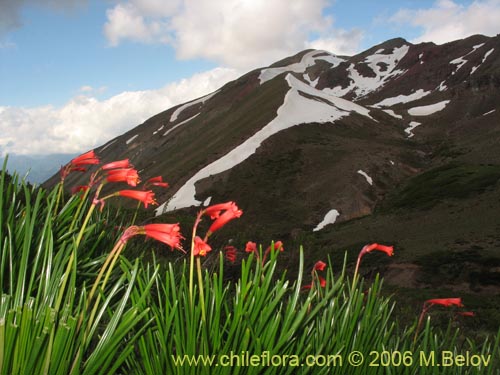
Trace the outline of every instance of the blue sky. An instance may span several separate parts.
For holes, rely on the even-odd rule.
[[[360,0],[108,0],[0,0],[0,153],[30,154],[70,152],[75,153],[97,146],[139,124],[149,117],[172,106],[206,94],[249,70],[263,66],[307,48],[325,49],[338,54],[354,54],[388,39],[401,36],[412,42],[431,41],[439,44],[478,33],[493,36],[500,32],[500,0],[418,0],[384,1]]]

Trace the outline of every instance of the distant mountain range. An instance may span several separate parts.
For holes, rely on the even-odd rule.
[[[24,155],[10,154],[7,158],[7,170],[12,173],[14,172],[18,173],[21,177],[26,177],[27,181],[33,184],[41,184],[60,170],[58,169],[76,155],[70,154],[59,154],[37,155]],[[5,158],[0,158],[0,162],[3,165]]]
[[[144,178],[161,175],[171,184],[171,188],[157,192],[157,215],[179,215],[210,203],[234,200],[245,213],[233,226],[250,239],[265,241],[272,238],[304,243],[315,259],[346,250],[357,250],[364,242],[377,241],[395,244],[399,251],[392,269],[393,282],[411,286],[416,283],[439,282],[439,268],[431,259],[454,259],[467,269],[460,278],[463,288],[487,287],[500,282],[500,264],[488,259],[499,259],[500,227],[498,216],[500,205],[500,37],[475,36],[441,45],[431,43],[413,44],[401,38],[389,40],[352,57],[338,56],[326,51],[306,50],[266,67],[249,72],[209,95],[166,110],[95,150],[105,162],[129,157]],[[69,183],[85,183],[84,177],[76,174]],[[461,257],[462,252],[474,253],[474,257]],[[442,251],[453,256],[443,258]]]

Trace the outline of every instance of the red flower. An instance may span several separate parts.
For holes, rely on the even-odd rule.
[[[324,288],[325,286],[326,288],[326,279],[320,276],[318,276],[319,284],[320,282],[320,287]],[[312,289],[314,284],[312,282],[311,284],[307,284],[302,287],[302,290],[307,290]]]
[[[389,256],[393,256],[394,255],[393,246],[389,246],[377,244],[378,243],[372,243],[374,244],[365,245],[361,251],[360,256],[361,256],[374,250],[378,250],[384,252]]]
[[[465,317],[473,317],[475,316],[475,312],[469,311],[466,311],[462,312],[457,312],[457,314]]]
[[[108,171],[107,180],[109,182],[125,182],[129,185],[135,187],[140,181],[138,173],[136,169],[127,168],[125,169],[114,169]]]
[[[95,154],[94,150],[91,150],[71,160],[69,164],[73,165],[74,166],[89,165],[93,165],[98,164],[101,162]]]
[[[201,256],[206,256],[207,252],[211,251],[212,250],[210,246],[199,237],[197,235],[194,240],[194,244],[193,255],[196,256],[200,255]]]
[[[320,260],[321,261],[316,262],[316,263],[313,268],[314,271],[322,271],[326,268],[327,264]]]
[[[230,210],[235,203],[231,201],[229,202],[223,203],[210,206],[205,209],[205,213],[209,215],[212,220],[219,218],[221,211]]]
[[[274,250],[278,250],[282,252],[284,251],[283,245],[282,241],[275,241],[273,247]],[[266,249],[265,254],[268,254],[271,250],[271,246],[270,246]]]
[[[118,191],[118,195],[138,200],[144,203],[145,208],[147,208],[149,203],[150,204],[157,204],[157,203],[154,198],[154,194],[152,191],[148,191],[126,190],[120,190],[122,191]]]
[[[455,306],[461,307],[463,306],[461,298],[443,298],[439,299],[432,299],[425,301],[424,305],[441,305],[446,307]]]
[[[100,160],[96,156],[93,150],[91,150],[71,160],[68,164],[63,167],[61,167],[60,172],[61,180],[64,180],[70,173],[74,171],[79,171],[84,172],[87,170],[81,165],[88,165],[99,164]]]
[[[73,195],[81,191],[85,192],[86,191],[90,188],[89,187],[88,185],[78,185],[80,186],[76,186],[71,189],[71,192]]]
[[[168,183],[163,181],[162,176],[157,176],[147,180],[144,185],[144,188],[148,187],[149,185],[158,186],[166,188],[170,186],[169,185]]]
[[[248,241],[245,248],[245,251],[250,253],[253,252],[257,252],[257,244],[255,242],[249,241]]]
[[[324,277],[318,276],[318,279],[320,283],[320,286],[324,288],[325,286],[326,288],[326,279],[322,278]]]
[[[236,261],[237,255],[237,249],[233,246],[229,245],[224,248],[225,252],[225,256],[227,260],[233,263]]]
[[[204,211],[211,216],[211,218],[215,220],[209,228],[208,232],[212,233],[224,226],[228,222],[233,219],[238,218],[242,215],[243,212],[237,206],[234,202],[229,202],[222,205],[226,208],[220,208],[216,207],[221,205],[210,206]],[[221,215],[221,211],[225,209],[225,210]]]
[[[176,248],[182,250],[180,243],[180,240],[184,238],[181,236],[179,224],[147,224],[142,227],[146,236],[155,239],[168,245],[173,249]]]
[[[393,256],[394,252],[393,250],[393,246],[390,246],[382,245],[375,243],[371,243],[373,244],[366,245],[363,247],[358,256],[357,262],[354,274],[357,275],[361,260],[364,255],[374,250],[378,250],[384,252],[389,256]]]
[[[129,168],[133,168],[133,167],[130,163],[129,159],[123,159],[125,160],[121,160],[108,163],[102,166],[103,171],[104,170],[117,169]]]

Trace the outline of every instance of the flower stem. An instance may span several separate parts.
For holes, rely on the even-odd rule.
[[[194,223],[193,228],[191,244],[190,260],[189,277],[189,298],[191,307],[193,307],[193,300],[194,268],[194,253],[195,239],[197,228],[201,220],[202,214],[203,216],[204,211],[203,210],[198,213]]]
[[[199,288],[200,299],[201,307],[202,317],[202,321],[205,325],[206,323],[205,301],[204,294],[203,281],[201,267],[201,261],[199,255],[196,259],[197,265],[197,269]]]
[[[74,243],[70,257],[68,261],[66,269],[62,279],[61,285],[59,289],[59,293],[56,302],[55,309],[58,310],[61,304],[64,293],[71,269],[75,259],[78,248],[83,237],[83,234],[93,212],[95,208],[95,203],[92,203],[88,211],[81,228],[79,233]],[[101,184],[96,191],[95,196],[97,197],[103,185]]]

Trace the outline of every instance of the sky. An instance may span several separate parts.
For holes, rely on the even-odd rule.
[[[412,43],[431,42],[439,44],[477,34],[492,36],[500,33],[500,0],[214,0],[0,0],[0,154],[18,154],[29,155],[63,153],[76,154],[94,148],[140,124],[150,117],[173,106],[207,94],[248,71],[264,66],[308,48],[323,49],[339,55],[353,55],[391,38],[402,37]]]

